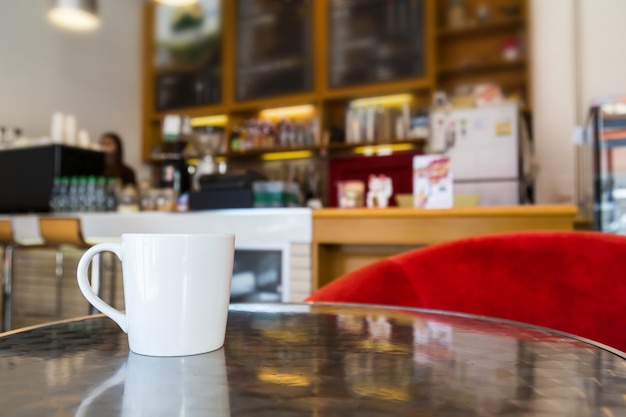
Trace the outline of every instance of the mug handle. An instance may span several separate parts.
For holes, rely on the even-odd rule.
[[[80,258],[77,269],[77,279],[79,287],[85,298],[95,307],[100,311],[105,314],[118,324],[121,329],[126,333],[128,332],[127,318],[125,314],[105,303],[93,290],[89,284],[88,275],[88,268],[94,256],[101,252],[109,251],[114,253],[121,260],[121,243],[107,242],[105,243],[99,243],[86,250],[84,254]]]

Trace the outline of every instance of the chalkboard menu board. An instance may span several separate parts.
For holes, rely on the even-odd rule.
[[[424,0],[331,0],[329,10],[330,33],[329,40],[329,85],[334,88],[419,77],[424,75],[425,46],[424,35],[425,31]]]
[[[312,91],[313,86],[312,63],[312,0],[236,0],[236,100],[244,100]]]
[[[201,0],[192,6],[178,7],[158,5],[155,10],[154,33],[154,57],[155,107],[157,111],[214,104],[221,102],[221,15],[220,0]]]

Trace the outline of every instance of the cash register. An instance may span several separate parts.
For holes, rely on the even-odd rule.
[[[219,209],[242,208],[252,208],[254,205],[254,198],[253,183],[256,181],[263,181],[268,178],[252,170],[249,170],[241,173],[220,174],[216,173],[200,176],[199,181],[200,190],[190,192],[189,197],[189,210],[196,210]]]

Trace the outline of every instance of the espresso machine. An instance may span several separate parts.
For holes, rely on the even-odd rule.
[[[50,200],[54,179],[58,177],[83,176],[93,175],[100,176],[104,173],[104,152],[57,144],[9,149],[0,151],[0,204],[0,213],[37,212],[50,212]]]
[[[184,151],[188,144],[187,135],[190,131],[189,118],[176,115],[168,115],[164,117],[162,124],[162,143],[160,152],[152,157],[157,161],[154,165],[153,178],[153,184],[158,188],[166,188],[173,189],[177,195],[190,191],[190,177],[187,165],[187,159]]]
[[[267,179],[263,176],[253,171],[248,171],[241,173],[227,172],[220,170],[215,157],[225,151],[224,140],[225,142],[224,132],[210,128],[192,130],[191,134],[186,136],[188,143],[187,149],[195,158],[198,162],[193,168],[194,173],[191,179],[191,189],[189,195],[189,210],[198,210],[238,208],[253,208],[253,185],[254,181]]]
[[[182,154],[163,154],[162,159],[157,163],[158,169],[158,188],[169,188],[174,189],[177,195],[187,192],[190,190],[191,183],[186,160]]]

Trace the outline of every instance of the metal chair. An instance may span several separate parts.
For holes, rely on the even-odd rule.
[[[3,316],[1,328],[3,332],[10,330],[11,324],[12,294],[13,253],[14,248],[17,244],[14,238],[11,219],[0,219],[0,244],[3,248]]]
[[[56,293],[56,301],[55,308],[57,316],[61,314],[62,304],[63,253],[62,246],[70,246],[81,249],[87,249],[92,246],[85,240],[83,236],[80,218],[76,217],[40,217],[39,222],[40,234],[46,246],[56,247],[56,264],[55,271],[56,283],[55,287]],[[101,259],[99,254],[93,258],[91,266],[91,285],[95,293],[100,295],[101,285],[100,281],[101,273]],[[89,313],[93,314],[98,312],[91,306],[89,306]]]

